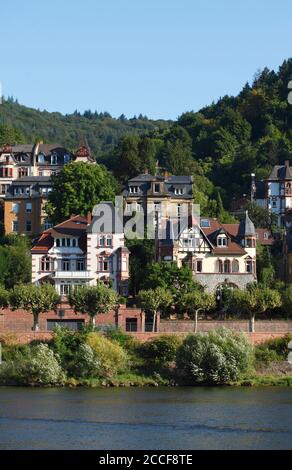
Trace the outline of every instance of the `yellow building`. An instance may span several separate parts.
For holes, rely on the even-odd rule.
[[[51,227],[46,213],[44,209],[49,194],[51,190],[51,183],[49,177],[25,177],[14,181],[11,185],[4,201],[4,226],[6,234],[12,233],[23,234],[30,236],[34,236]]]

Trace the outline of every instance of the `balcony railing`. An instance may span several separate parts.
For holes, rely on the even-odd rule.
[[[56,271],[53,275],[54,278],[57,279],[93,279],[94,277],[92,273],[88,271]]]

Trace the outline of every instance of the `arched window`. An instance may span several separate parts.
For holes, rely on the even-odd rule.
[[[75,247],[76,247],[76,239],[73,239],[72,242],[72,246]]]
[[[223,264],[222,260],[218,260],[218,271],[219,273],[223,273]]]
[[[60,239],[56,239],[56,246],[59,247],[60,247]]]
[[[67,240],[67,247],[70,247],[71,245],[71,241],[69,237]]]
[[[105,236],[100,236],[99,241],[99,245],[101,246],[105,246]]]
[[[230,273],[230,262],[229,260],[225,260],[224,263],[224,273]]]
[[[107,236],[106,243],[107,246],[110,247],[112,246],[112,237],[111,236]]]
[[[238,273],[239,271],[239,264],[238,260],[234,259],[232,262],[232,273]]]

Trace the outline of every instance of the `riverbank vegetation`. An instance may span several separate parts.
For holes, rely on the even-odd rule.
[[[54,332],[52,340],[48,342],[33,342],[28,345],[16,344],[12,334],[0,338],[3,345],[3,362],[0,368],[0,384],[20,386],[81,386],[94,387],[105,386],[194,386],[242,385],[246,386],[267,385],[292,385],[292,366],[288,364],[289,343],[292,339],[292,335],[278,339],[253,347],[248,341],[244,334],[222,329],[205,334],[201,333],[190,335],[184,338],[176,335],[163,335],[144,343],[139,342],[122,331],[110,328],[102,333],[91,326],[79,332],[73,332],[63,328],[57,327]]]

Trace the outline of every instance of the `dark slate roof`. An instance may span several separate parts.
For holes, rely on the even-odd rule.
[[[187,176],[183,175],[181,176],[173,176],[166,178],[166,183],[181,184],[192,184],[192,178],[191,176]]]
[[[161,177],[154,176],[150,174],[148,174],[144,173],[146,174],[141,174],[129,180],[129,183],[142,182],[148,182],[152,181],[157,180],[163,181],[163,178]]]
[[[246,214],[244,219],[240,222],[238,235],[241,237],[250,236],[255,236],[256,234],[255,226],[251,220],[248,215],[248,211],[246,211]]]
[[[285,165],[275,165],[268,179],[269,181],[288,180],[292,180],[292,167],[290,167],[288,162],[287,161]]]

